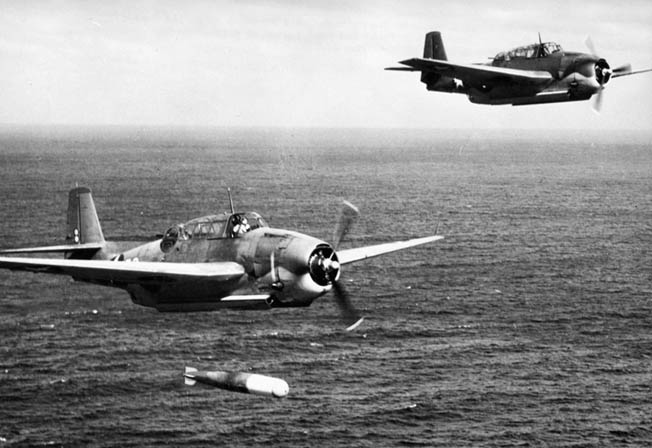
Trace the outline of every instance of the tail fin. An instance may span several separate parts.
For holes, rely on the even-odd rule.
[[[423,57],[427,59],[447,60],[447,58],[440,31],[433,31],[425,34],[425,39]],[[421,82],[422,82],[429,86],[435,84],[441,77],[441,75],[429,72],[422,71],[421,76]]]
[[[185,369],[184,378],[185,385],[192,386],[196,384],[196,380],[193,379],[193,375],[192,374],[197,372],[197,369],[192,367],[187,367],[186,365]]]
[[[424,51],[423,58],[442,60],[447,61],[447,56],[444,47],[440,32],[436,31],[428,32],[425,37]]]
[[[67,222],[66,244],[60,245],[10,249],[0,250],[1,254],[49,253],[63,253],[65,258],[82,259],[91,259],[104,248],[105,242],[92,198],[90,189],[83,187],[78,187],[70,191]]]
[[[105,241],[92,197],[90,188],[84,187],[76,187],[69,192],[69,197],[67,219],[67,226],[66,243],[71,244],[101,243]]]

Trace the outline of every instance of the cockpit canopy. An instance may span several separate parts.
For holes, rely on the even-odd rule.
[[[526,46],[516,48],[506,52],[499,53],[495,56],[494,61],[508,61],[514,58],[531,58],[546,57],[554,53],[563,52],[563,50],[561,46],[554,42],[547,42],[541,44],[537,43]]]
[[[171,227],[164,235],[164,239],[198,239],[236,238],[249,231],[262,227],[269,227],[263,219],[258,213],[252,212],[244,213],[226,213],[218,215],[210,215],[193,219],[183,224]]]

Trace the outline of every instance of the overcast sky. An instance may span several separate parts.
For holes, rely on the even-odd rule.
[[[417,73],[388,72],[382,69],[403,59],[422,55],[424,34],[431,30],[441,30],[449,60],[462,63],[481,62],[503,50],[537,41],[537,33],[569,50],[585,51],[584,40],[590,34],[599,54],[614,67],[630,61],[635,68],[652,67],[652,0],[637,0],[619,3],[612,0],[480,1],[295,1],[291,0],[209,1],[0,1],[0,123],[25,124],[100,124],[145,125],[483,128],[555,127],[599,129],[652,129],[652,73],[616,79],[608,83],[600,116],[592,112],[590,102],[519,107],[474,105],[463,95],[427,92]]]

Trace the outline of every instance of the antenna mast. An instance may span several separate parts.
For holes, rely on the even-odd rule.
[[[227,187],[227,190],[229,201],[231,212],[232,214],[235,213],[230,187]]]

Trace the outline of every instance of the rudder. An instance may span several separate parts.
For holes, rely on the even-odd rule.
[[[447,57],[440,31],[433,31],[425,34],[425,39],[423,57],[425,59],[434,59],[447,61]],[[441,75],[425,71],[421,71],[421,82],[425,83],[428,87],[433,86],[440,80]]]
[[[423,57],[428,59],[447,60],[447,57],[441,36],[441,33],[438,31],[433,31],[426,34],[425,37],[424,52]]]
[[[86,187],[76,187],[69,192],[69,197],[67,219],[67,224],[66,243],[71,244],[98,243],[105,241],[90,189]]]

